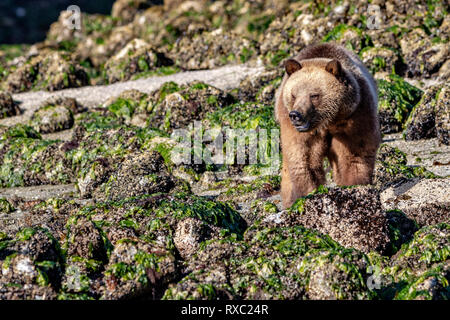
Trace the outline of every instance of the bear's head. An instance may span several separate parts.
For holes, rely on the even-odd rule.
[[[282,98],[292,125],[300,132],[305,132],[322,127],[326,127],[335,120],[344,119],[350,116],[356,108],[360,100],[358,83],[351,72],[346,71],[338,60],[322,58],[317,58],[298,61],[291,59],[287,60],[285,64],[286,73],[288,77],[284,85],[282,93]]]

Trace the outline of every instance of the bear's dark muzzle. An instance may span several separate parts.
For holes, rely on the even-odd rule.
[[[294,110],[289,113],[289,117],[293,125],[298,131],[303,132],[308,130],[310,126],[309,120],[308,122],[303,115],[297,111]]]
[[[296,123],[300,123],[304,121],[304,119],[302,115],[297,111],[292,111],[289,113],[289,117],[294,124]]]

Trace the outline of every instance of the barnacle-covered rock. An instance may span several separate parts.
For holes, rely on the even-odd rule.
[[[135,0],[131,1],[127,0],[118,0],[114,2],[112,9],[111,16],[115,18],[120,18],[123,23],[127,23],[131,22],[134,18],[136,14],[137,14],[141,11],[146,9],[153,5],[158,5],[162,4],[163,0]]]
[[[158,52],[147,43],[140,39],[134,39],[115,55],[108,60],[105,65],[105,74],[106,78],[109,83],[128,80],[134,75],[140,73],[149,71],[161,66],[172,64],[171,60],[165,57],[164,54]]]
[[[406,154],[397,148],[391,147],[385,144],[382,144],[379,149],[377,155],[374,174],[373,183],[382,190],[412,178],[434,178],[437,176],[422,166],[408,166]]]
[[[68,129],[72,127],[74,123],[74,117],[72,111],[64,106],[60,105],[47,105],[40,108],[33,113],[31,120],[31,126],[37,131],[41,133],[51,133]]]
[[[2,158],[1,165],[0,182],[0,186],[5,187],[27,186],[45,184],[68,183],[73,178],[73,174],[71,166],[63,151],[61,142],[57,141],[50,141],[42,140],[39,133],[29,126],[20,125],[16,125],[7,129],[0,139],[0,154]]]
[[[7,117],[13,116],[18,114],[20,111],[17,105],[13,100],[10,94],[5,92],[0,92],[0,119]]]
[[[247,231],[243,242],[237,241],[231,237],[225,240],[211,241],[201,248],[189,264],[190,273],[176,284],[171,284],[164,294],[163,299],[317,299],[366,299],[372,296],[363,280],[366,276],[367,260],[363,254],[354,250],[345,250],[328,237],[300,226],[286,227],[265,227],[261,226]],[[343,265],[351,267],[343,269]]]
[[[382,133],[393,133],[401,131],[406,121],[409,114],[416,103],[418,103],[422,95],[422,91],[416,87],[408,83],[398,76],[390,75],[388,79],[382,79],[378,80],[379,101],[379,109],[380,129]]]
[[[0,198],[0,213],[9,213],[14,211],[15,209],[11,203],[6,199],[4,198]]]
[[[346,247],[353,247],[366,253],[373,251],[385,252],[388,248],[389,240],[387,225],[387,218],[383,213],[378,191],[376,189],[364,187],[359,188],[337,189],[333,189],[329,190],[324,188],[306,197],[297,200],[288,213],[279,217],[281,225],[292,226],[298,224],[314,229],[329,235],[336,241]]]
[[[150,98],[151,109],[151,113],[148,120],[150,126],[168,131],[178,128],[188,129],[189,125],[192,125],[194,120],[200,120],[210,113],[234,102],[234,98],[221,90],[201,82],[195,82],[180,87],[172,82],[164,84],[161,89],[153,93]]]
[[[446,145],[450,145],[450,87],[447,83],[442,89],[437,98],[436,107],[435,106],[436,118],[435,120],[436,124],[436,131],[438,139],[441,143]]]
[[[162,295],[162,288],[174,279],[179,272],[174,255],[167,249],[141,241],[132,239],[123,239],[120,243],[116,244],[106,267],[105,276],[105,285],[102,299],[120,299],[136,297],[145,295],[155,299]]]
[[[407,121],[405,130],[404,135],[405,140],[412,140],[427,139],[431,138],[436,137],[436,127],[435,122],[436,114],[435,110],[436,104],[436,100],[437,96],[441,89],[439,86],[434,86],[426,90],[426,91],[422,97],[421,101],[415,106],[410,115]]]
[[[74,221],[72,220],[69,225],[69,238],[67,239],[68,245],[68,249],[67,254],[71,256],[75,256],[87,259],[91,259],[101,261],[106,261],[106,251],[104,242],[100,231],[93,222],[81,217]]]
[[[183,37],[177,41],[168,55],[180,67],[187,70],[210,69],[230,63],[237,62],[243,63],[254,57],[257,53],[257,47],[253,41],[231,33],[225,33],[220,29],[210,32],[204,32],[192,37]]]
[[[383,264],[378,276],[382,285],[379,296],[384,299],[411,300],[433,300],[448,299],[450,295],[448,291],[449,271],[448,259],[449,255],[449,243],[450,239],[449,232],[450,228],[448,223],[442,223],[425,227],[416,232],[413,239],[406,245],[402,246],[401,250],[395,255],[389,263]]]
[[[383,208],[387,210],[399,209],[409,218],[414,220],[420,226],[430,225],[450,221],[450,186],[446,179],[411,179],[397,186],[392,186],[381,193],[381,199],[383,204]]]
[[[124,198],[161,192],[166,193],[175,188],[176,182],[168,173],[164,163],[164,160],[160,154],[155,152],[151,153],[137,154],[124,159],[117,172],[111,175],[104,188],[105,195],[108,199],[117,200]],[[99,198],[103,195],[98,194]]]
[[[408,73],[412,76],[420,76],[428,78],[437,73],[449,55],[449,47],[447,43],[432,43],[430,38],[422,28],[415,28],[400,39],[400,45],[405,61],[408,66]]]
[[[365,47],[360,53],[362,61],[367,68],[374,74],[380,71],[391,73],[395,70],[395,66],[399,63],[398,57],[395,51],[389,48],[377,47]]]
[[[3,83],[4,88],[11,92],[19,92],[43,89],[50,91],[60,90],[63,89],[84,86],[89,84],[89,80],[87,75],[83,68],[76,63],[72,61],[65,55],[58,52],[47,51],[42,53],[35,57],[30,58],[26,63],[10,73]]]
[[[61,275],[61,265],[63,261],[62,254],[59,244],[47,230],[39,228],[35,229],[31,228],[24,228],[13,238],[8,238],[0,240],[0,267],[2,271],[0,274],[0,298],[5,299],[54,299],[56,296],[56,292]]]
[[[108,23],[105,27],[106,29],[100,29],[100,33],[94,32],[87,36],[84,40],[79,42],[75,50],[75,56],[79,61],[88,60],[97,68],[104,64],[111,57],[122,49],[132,40],[136,37],[132,28],[130,25],[119,26],[114,28],[114,32],[111,32],[112,26]],[[92,27],[96,28],[96,24],[94,22]],[[103,28],[101,21],[99,28]]]
[[[357,27],[351,26],[345,24],[341,24],[332,29],[323,39],[324,42],[332,41],[344,46],[354,51],[358,52],[367,45],[368,39],[364,37],[361,30]]]
[[[249,76],[242,80],[239,86],[238,97],[241,100],[248,102],[258,100],[264,103],[269,104],[273,103],[276,89],[277,89],[281,82],[281,78],[283,74],[283,69],[276,69],[274,70],[265,71],[257,75]]]

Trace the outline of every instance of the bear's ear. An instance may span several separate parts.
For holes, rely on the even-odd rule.
[[[340,75],[342,71],[342,67],[340,62],[337,60],[334,59],[327,63],[325,70],[329,72],[335,76],[339,76]]]
[[[285,62],[285,69],[287,73],[289,76],[293,73],[301,69],[302,68],[301,64],[297,61],[293,59],[290,59]]]

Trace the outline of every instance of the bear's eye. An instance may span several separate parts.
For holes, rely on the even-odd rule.
[[[292,92],[291,97],[294,101],[295,100],[295,96]]]
[[[319,94],[311,94],[310,97],[311,100],[318,100],[319,98]]]

